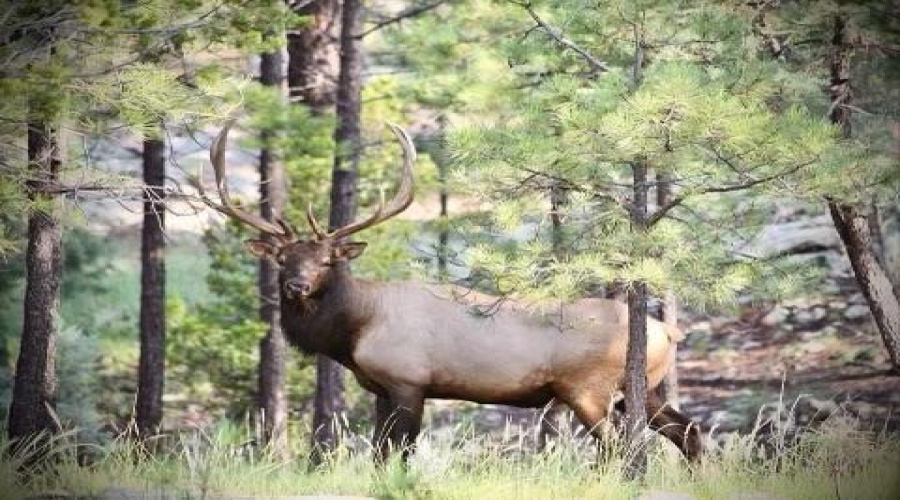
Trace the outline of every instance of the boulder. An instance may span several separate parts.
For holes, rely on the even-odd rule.
[[[850,321],[857,321],[868,317],[870,313],[869,309],[867,306],[859,304],[854,304],[845,309],[843,314],[844,318]]]
[[[763,317],[760,323],[765,326],[775,326],[784,322],[789,317],[790,313],[787,309],[781,306],[776,306]]]

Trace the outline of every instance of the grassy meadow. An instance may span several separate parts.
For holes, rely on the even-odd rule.
[[[156,444],[165,451],[151,455],[124,438],[101,445],[78,446],[74,433],[65,434],[53,441],[54,461],[35,471],[26,468],[31,450],[5,451],[0,467],[0,498],[120,498],[124,495],[153,499],[267,498],[322,494],[363,496],[381,499],[630,499],[662,492],[677,493],[696,499],[894,500],[900,489],[900,439],[860,429],[852,419],[834,413],[821,427],[799,430],[784,426],[760,425],[753,434],[708,436],[709,453],[701,464],[690,467],[669,444],[651,438],[651,466],[644,483],[639,484],[623,479],[623,451],[613,432],[600,448],[590,437],[567,433],[553,440],[544,451],[535,452],[533,430],[508,426],[496,435],[479,435],[468,425],[425,431],[408,469],[395,461],[384,468],[374,467],[367,438],[349,433],[326,465],[312,470],[304,459],[308,450],[300,446],[293,450],[295,459],[279,460],[254,447],[253,430],[247,426],[225,424],[164,437]],[[307,441],[298,430],[292,440],[296,445]]]

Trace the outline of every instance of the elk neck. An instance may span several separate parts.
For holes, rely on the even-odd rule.
[[[352,355],[356,342],[366,327],[372,321],[374,313],[374,301],[368,295],[366,286],[352,277],[348,263],[337,263],[331,270],[321,288],[321,292],[302,301],[289,299],[282,294],[282,324],[287,340],[307,354],[323,354],[345,365],[352,364]]]

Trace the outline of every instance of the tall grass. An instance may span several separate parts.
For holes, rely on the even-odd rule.
[[[816,429],[793,429],[782,422],[759,426],[751,434],[719,436],[709,440],[709,450],[702,464],[690,468],[671,445],[653,439],[650,443],[651,466],[643,484],[623,480],[622,444],[612,433],[601,448],[584,435],[565,432],[542,452],[535,452],[532,431],[509,426],[499,435],[477,435],[469,424],[424,433],[408,468],[395,461],[380,469],[372,465],[369,440],[359,435],[346,435],[342,445],[321,468],[310,469],[305,460],[306,450],[298,446],[295,460],[284,462],[253,446],[254,431],[250,427],[227,424],[166,437],[159,447],[166,451],[152,454],[128,440],[117,440],[101,448],[79,446],[75,432],[56,437],[50,445],[51,457],[42,468],[28,472],[23,469],[36,452],[35,447],[21,447],[15,453],[4,443],[0,463],[0,499],[22,499],[39,493],[97,499],[103,492],[124,491],[142,498],[172,498],[273,497],[309,494],[358,495],[386,499],[539,499],[550,498],[629,499],[648,489],[677,492],[699,499],[721,500],[754,494],[787,499],[896,500],[900,495],[900,437],[859,428],[858,422],[837,413]],[[94,459],[83,465],[86,450]]]

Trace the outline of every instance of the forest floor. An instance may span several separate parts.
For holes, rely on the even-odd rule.
[[[682,408],[708,428],[715,426],[719,431],[750,430],[757,420],[758,412],[771,412],[779,401],[792,412],[796,423],[804,425],[820,421],[832,413],[843,411],[872,429],[900,429],[900,376],[893,374],[884,346],[868,314],[859,308],[860,297],[833,297],[817,300],[807,299],[769,308],[748,308],[736,318],[706,320],[693,323],[684,348],[679,352],[679,362]]]

